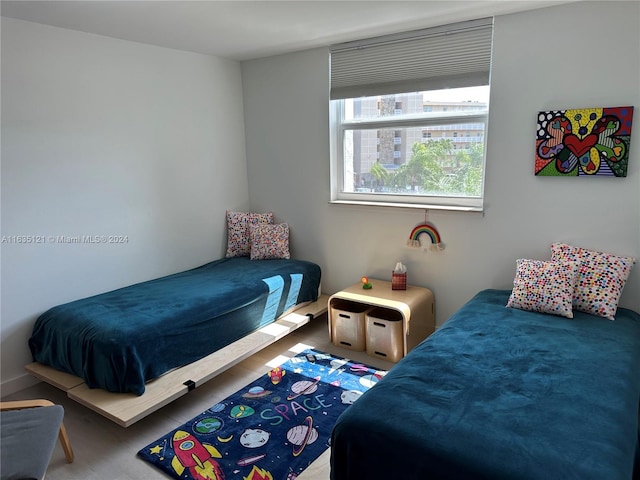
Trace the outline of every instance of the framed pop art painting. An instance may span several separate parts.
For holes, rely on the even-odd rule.
[[[544,111],[538,112],[535,163],[535,176],[589,176],[626,177],[629,157],[629,150],[634,106],[625,107],[570,109],[564,110]]]

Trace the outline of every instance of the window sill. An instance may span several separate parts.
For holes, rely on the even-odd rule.
[[[382,207],[405,208],[419,209],[452,211],[467,212],[475,212],[479,213],[483,212],[483,207],[461,206],[430,204],[404,203],[392,202],[343,200],[332,200],[328,203],[339,205],[354,205],[367,206]]]

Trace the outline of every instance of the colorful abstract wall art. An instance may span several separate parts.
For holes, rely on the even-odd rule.
[[[542,111],[538,113],[535,161],[535,176],[595,176],[626,177],[629,155],[629,149],[634,106],[625,107],[572,109],[553,111]]]

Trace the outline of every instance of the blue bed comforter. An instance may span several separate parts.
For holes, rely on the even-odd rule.
[[[54,307],[42,314],[36,321],[29,344],[34,360],[83,378],[88,386],[115,392],[130,392],[140,395],[145,391],[145,382],[170,370],[193,362],[272,322],[285,311],[296,304],[317,299],[321,273],[319,265],[299,260],[251,260],[246,257],[221,259],[193,269]]]
[[[638,409],[640,397],[640,315],[627,309],[618,309],[615,322],[576,311],[573,319],[505,308],[510,291],[487,290],[479,293],[448,320],[446,324],[407,355],[373,388],[367,392],[338,419],[332,434],[331,475],[332,480],[380,478],[412,479],[631,480],[638,440]]]

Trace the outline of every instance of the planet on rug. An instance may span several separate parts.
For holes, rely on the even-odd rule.
[[[203,480],[293,480],[330,446],[330,438],[333,427],[339,415],[384,376],[387,372],[308,348],[219,403],[140,450],[138,456],[152,464],[173,478]]]

